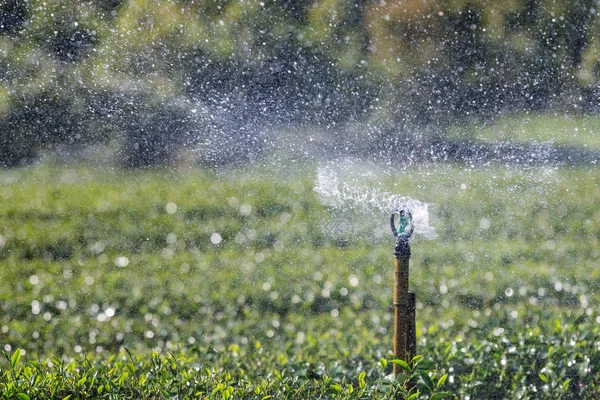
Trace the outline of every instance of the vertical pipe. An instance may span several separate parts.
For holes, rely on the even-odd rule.
[[[412,235],[414,228],[410,211],[403,209],[398,209],[390,216],[390,225],[392,232],[396,239],[394,251],[395,260],[394,287],[394,356],[398,359],[408,362],[410,361],[410,356],[416,354],[415,319],[415,298],[414,294],[408,292],[409,286],[409,261],[411,253],[410,250],[409,239]],[[397,364],[393,364],[393,372],[396,377],[400,372],[400,368]],[[397,213],[399,216],[399,227],[396,229],[394,218]]]
[[[407,346],[408,358],[411,359],[417,354],[416,349],[416,296],[414,293],[408,292],[409,298],[409,328],[407,336]]]
[[[409,309],[409,295],[408,291],[409,281],[409,257],[405,251],[399,254],[395,253],[395,275],[394,306],[394,353],[395,357],[408,362],[408,350],[409,334],[411,323]],[[400,372],[398,365],[394,364],[393,369],[394,376]]]

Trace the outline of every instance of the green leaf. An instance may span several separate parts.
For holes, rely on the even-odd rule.
[[[408,400],[413,400],[417,398],[421,393],[418,391],[410,395],[407,399]]]
[[[337,384],[331,384],[330,387],[337,391],[341,393],[343,390],[341,386]]]
[[[387,366],[387,360],[383,358],[380,358],[380,362],[379,360],[380,365],[382,368],[386,368]]]
[[[417,355],[413,357],[411,361],[411,364],[414,364],[421,360],[423,357],[423,355]]]
[[[430,400],[439,400],[452,398],[452,399],[456,398],[456,395],[452,394],[454,393],[446,392],[435,392],[430,398]]]
[[[414,367],[420,370],[434,370],[437,368],[436,367],[435,363],[431,361],[426,359],[421,359]]]
[[[358,375],[358,381],[359,387],[360,389],[364,389],[366,385],[365,379],[366,375],[366,373],[367,372],[363,371]]]
[[[18,397],[22,400],[30,400],[30,398],[27,394],[23,393],[18,393],[17,396]],[[19,350],[18,348],[17,350]]]
[[[11,359],[11,365],[13,369],[17,366],[21,358],[21,349],[17,348],[13,354],[12,358]]]
[[[421,378],[425,384],[428,389],[432,392],[434,389],[434,385],[432,380],[428,373],[424,371],[420,371],[419,374]]]
[[[130,374],[126,371],[124,371],[120,376],[117,381],[119,386],[123,385],[124,381],[126,380],[129,375]]]
[[[442,376],[438,381],[436,388],[440,388],[445,382],[448,377],[448,374],[446,374]]]
[[[555,319],[554,324],[554,329],[556,332],[560,332],[561,328],[561,323],[559,319]]]
[[[397,382],[401,384],[401,385],[405,385],[410,379],[410,376],[407,375],[402,373],[398,373],[395,378]]]
[[[66,368],[67,372],[72,373],[75,369],[75,362],[73,359],[67,366]]]
[[[564,389],[562,390],[566,392],[568,390],[570,382],[571,382],[571,379],[567,379],[563,382],[562,387]]]
[[[394,364],[398,365],[403,369],[408,371],[410,369],[408,364],[406,361],[399,359],[394,359],[389,362],[392,362]]]
[[[133,374],[134,374],[136,370],[133,364],[132,363],[128,363],[127,362],[126,367],[132,375]]]
[[[548,382],[548,378],[545,374],[541,373],[540,372],[539,377],[544,383],[547,383]]]

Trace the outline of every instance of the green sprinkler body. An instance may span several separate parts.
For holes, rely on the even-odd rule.
[[[405,231],[411,220],[408,215],[405,214],[404,216],[401,215],[398,222],[397,236],[406,236],[406,235]]]
[[[410,258],[410,252],[409,239],[412,235],[414,230],[413,216],[409,210],[402,208],[394,211],[394,212],[391,216],[390,221],[391,229],[396,239],[396,245],[394,251],[394,255],[404,258]],[[396,228],[394,219],[396,214],[398,214],[398,227]]]

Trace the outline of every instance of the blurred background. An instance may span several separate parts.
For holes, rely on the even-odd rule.
[[[471,153],[531,153],[513,146],[488,149],[485,138],[508,143],[518,138],[518,129],[508,129],[515,118],[539,135],[538,142],[567,146],[575,140],[579,156],[587,144],[584,132],[600,127],[593,116],[600,109],[600,4],[595,0],[522,0],[500,1],[472,0],[262,0],[3,0],[0,4],[0,165],[7,167],[26,165],[47,154],[66,160],[96,159],[133,168],[184,163],[219,165],[256,160],[288,133],[304,151],[311,142],[314,150],[325,149],[358,155],[394,158],[390,146],[407,146],[413,159],[466,157]],[[565,137],[544,137],[544,124],[569,130]]]

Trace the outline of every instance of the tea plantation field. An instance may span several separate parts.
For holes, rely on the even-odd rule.
[[[79,166],[40,166],[0,172],[0,351],[0,395],[4,398],[278,398],[454,398],[597,398],[600,390],[600,170],[596,167],[526,167],[441,165],[419,165],[386,173],[372,173],[372,184],[431,203],[431,221],[439,236],[432,241],[417,237],[412,241],[411,288],[417,295],[418,356],[395,381],[391,378],[392,342],[393,238],[370,226],[387,228],[387,215],[370,222],[368,213],[334,211],[322,204],[314,188],[316,168],[308,164],[230,169],[218,172],[206,170],[152,170],[136,172]],[[347,219],[355,227],[346,230],[338,218]],[[364,221],[365,231],[355,228]]]

